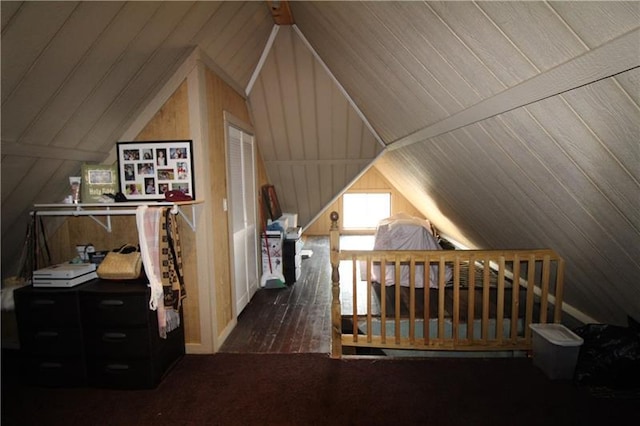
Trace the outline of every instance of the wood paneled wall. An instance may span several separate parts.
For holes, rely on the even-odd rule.
[[[208,163],[210,167],[209,172],[210,181],[208,187],[208,191],[204,196],[211,201],[212,211],[212,226],[215,237],[212,242],[213,250],[213,259],[201,259],[205,261],[213,261],[215,273],[214,281],[216,308],[215,314],[217,327],[216,331],[219,337],[234,319],[234,292],[232,287],[229,242],[229,234],[228,213],[224,209],[224,202],[227,198],[226,147],[224,123],[224,112],[227,111],[239,119],[247,123],[251,121],[245,99],[241,96],[213,72],[206,70],[206,99],[208,115],[209,151]]]
[[[368,191],[387,192],[391,192],[391,215],[403,212],[416,217],[425,218],[384,176],[373,166],[348,188],[346,192],[364,192]],[[329,216],[332,211],[337,211],[342,219],[343,215],[342,206],[342,197],[340,197],[328,206],[316,220],[305,230],[305,234],[310,235],[328,235],[331,222]],[[355,231],[343,231],[341,219],[340,222],[340,234],[356,233]],[[374,231],[359,231],[358,233],[371,233]]]
[[[176,90],[136,137],[135,141],[174,140],[180,140],[191,139],[188,90],[188,85],[185,80]],[[186,343],[199,342],[201,338],[199,315],[199,307],[198,289],[196,280],[197,254],[195,248],[195,233],[180,216],[178,222],[182,247],[185,284],[187,295],[183,303],[183,311]],[[131,224],[135,229],[135,221]]]

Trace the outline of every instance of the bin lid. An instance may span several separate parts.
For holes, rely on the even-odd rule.
[[[583,344],[583,339],[561,324],[542,324],[534,323],[530,324],[530,328],[550,342],[557,345],[564,346],[579,346]]]

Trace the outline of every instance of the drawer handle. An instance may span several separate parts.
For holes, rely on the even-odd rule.
[[[106,342],[110,342],[121,341],[127,338],[127,336],[125,333],[111,332],[107,332],[102,335],[102,340]]]
[[[58,332],[50,331],[39,331],[41,332],[37,332],[35,336],[37,340],[38,339],[46,339],[55,338],[59,336],[59,334]]]
[[[103,300],[99,302],[100,307],[113,307],[122,306],[124,305],[124,301],[120,300],[106,299],[108,300]]]
[[[106,366],[106,372],[109,373],[118,373],[129,370],[129,365],[123,364],[109,364],[107,365]]]
[[[35,306],[48,306],[56,304],[54,300],[46,299],[36,299],[32,301],[32,305]]]
[[[58,369],[62,368],[62,364],[61,363],[53,362],[43,362],[40,364],[40,368],[43,369]]]

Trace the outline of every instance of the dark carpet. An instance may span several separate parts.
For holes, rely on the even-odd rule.
[[[334,360],[323,354],[219,354],[212,355],[187,355],[177,363],[156,389],[131,391],[88,388],[54,389],[21,385],[18,377],[5,370],[2,381],[2,425],[326,425],[603,425],[624,424],[640,414],[639,401],[619,398],[599,398],[569,382],[550,381],[528,358],[484,359],[352,359]]]

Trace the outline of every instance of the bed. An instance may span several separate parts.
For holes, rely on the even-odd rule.
[[[379,222],[375,233],[373,250],[442,250],[430,224],[427,220],[411,216],[404,213],[400,213]],[[391,263],[386,266],[384,281],[381,275],[381,266],[378,262],[371,265],[372,281],[378,283],[384,282],[386,286],[391,286],[396,284],[395,264]],[[400,266],[400,286],[410,287],[410,267],[407,263]],[[425,283],[424,264],[417,264],[415,274],[415,288],[423,288]],[[432,265],[429,269],[429,287],[438,288],[439,265]],[[448,284],[452,278],[452,267],[446,266],[445,280]],[[360,267],[362,280],[366,280],[366,265],[361,261]]]
[[[432,247],[435,240],[428,224],[405,217],[395,217],[380,223],[372,250],[341,250],[337,213],[331,213],[330,248],[332,275],[332,356],[337,357],[359,348],[453,352],[531,351],[531,323],[561,322],[564,260],[551,249],[513,250],[444,250],[440,247]],[[417,229],[424,229],[418,239],[401,248],[403,239],[409,241]]]

